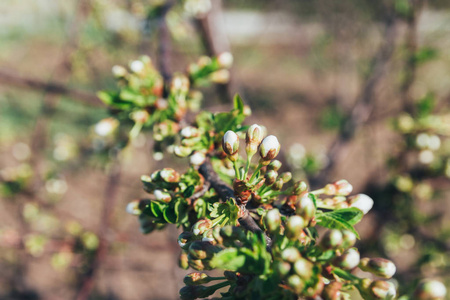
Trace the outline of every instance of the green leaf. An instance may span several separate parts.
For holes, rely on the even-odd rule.
[[[238,249],[234,248],[227,248],[214,256],[210,263],[213,268],[218,268],[227,270],[236,271],[243,267],[245,265],[246,259],[245,255],[239,253]]]
[[[150,205],[151,209],[151,210],[153,214],[156,218],[160,218],[163,219],[164,207],[165,206],[161,203],[157,201],[152,201]]]
[[[317,209],[317,198],[314,194],[310,193],[309,192],[308,196],[313,202],[316,209]]]
[[[242,99],[239,94],[236,94],[234,97],[234,108],[239,110],[241,114],[243,112],[244,108],[244,103]]]
[[[177,216],[173,208],[169,207],[166,207],[163,212],[163,215],[164,219],[167,223],[174,224],[175,224],[177,220]]]
[[[330,215],[335,216],[348,222],[349,224],[354,225],[358,223],[362,218],[364,214],[360,209],[353,207],[352,208],[348,208],[340,209],[333,211],[325,213],[326,214]]]
[[[184,189],[183,195],[185,198],[189,198],[190,197],[194,194],[195,188],[195,186],[193,185],[188,186],[185,190]]]
[[[345,220],[336,215],[330,214],[330,212],[326,212],[328,213],[320,213],[316,215],[317,224],[323,227],[333,229],[344,229],[352,231],[357,237],[359,240],[359,235],[352,225]]]

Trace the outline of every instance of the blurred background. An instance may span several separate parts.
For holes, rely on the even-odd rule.
[[[114,65],[125,65],[142,55],[149,55],[164,74],[183,70],[199,57],[230,51],[234,57],[230,84],[204,87],[203,107],[213,111],[230,110],[232,94],[239,92],[254,114],[245,123],[263,125],[281,141],[284,167],[294,173],[295,178],[308,180],[314,189],[343,177],[353,184],[355,192],[368,194],[375,200],[375,207],[357,227],[362,238],[358,245],[363,255],[382,256],[392,259],[397,265],[396,281],[402,294],[408,294],[421,278],[436,278],[450,285],[450,32],[450,5],[449,1],[395,0],[240,1],[198,0],[168,1],[134,0],[37,0],[31,1],[1,0],[0,8],[0,299],[177,299],[185,271],[178,269],[177,228],[171,228],[148,235],[141,234],[135,217],[125,214],[128,201],[145,196],[139,177],[166,166],[186,168],[186,161],[152,156],[153,140],[143,132],[134,140],[125,157],[118,158],[113,142],[102,137],[96,124],[110,114],[96,95],[97,91],[116,88],[111,69]]]

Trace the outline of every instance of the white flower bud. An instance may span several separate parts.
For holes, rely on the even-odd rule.
[[[113,118],[105,118],[97,123],[95,126],[94,130],[97,135],[102,136],[107,136],[114,132],[117,128],[119,125],[119,121]]]
[[[129,202],[126,208],[126,212],[133,215],[139,215],[141,214],[141,210],[139,208],[139,200],[136,200]]]
[[[115,77],[119,78],[123,77],[127,74],[127,70],[123,67],[118,65],[116,65],[112,67],[112,72]]]
[[[367,214],[372,208],[374,203],[373,199],[368,196],[364,194],[358,194],[358,195],[350,197],[349,199],[350,207],[355,207],[359,209],[365,214]]]
[[[190,156],[190,163],[195,166],[199,166],[205,162],[206,157],[204,153],[196,151],[193,155]]]
[[[130,63],[130,69],[135,73],[141,73],[144,69],[145,66],[143,62],[139,60],[136,60]]]
[[[154,193],[156,199],[160,201],[169,202],[171,199],[171,197],[169,193],[159,190],[155,190]]]
[[[189,138],[194,137],[198,135],[198,129],[192,126],[188,126],[184,128],[183,128],[180,133],[183,138]]]
[[[263,140],[261,144],[260,145],[260,154],[262,159],[265,160],[271,160],[275,158],[278,154],[280,150],[280,145],[277,138],[272,135],[270,135],[263,139]]]
[[[231,53],[227,52],[223,52],[217,56],[217,60],[219,64],[220,67],[225,68],[230,68],[233,62],[233,57]]]
[[[224,134],[222,141],[222,146],[225,153],[230,156],[236,154],[239,148],[239,140],[238,135],[234,132],[230,130]]]

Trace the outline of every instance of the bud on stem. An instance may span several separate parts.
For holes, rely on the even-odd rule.
[[[386,259],[380,258],[363,258],[360,262],[359,266],[361,270],[369,272],[377,276],[385,278],[390,278],[394,275],[396,271],[396,267],[392,261]]]

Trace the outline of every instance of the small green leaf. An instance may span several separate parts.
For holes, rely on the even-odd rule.
[[[194,194],[195,188],[195,186],[191,185],[187,187],[183,193],[183,195],[185,198],[189,198],[190,197]]]
[[[316,215],[317,224],[323,227],[333,229],[346,229],[352,231],[357,237],[359,240],[359,235],[352,225],[345,220],[335,215],[329,213],[331,212],[326,212],[328,213],[320,213]]]
[[[239,110],[242,113],[244,109],[244,103],[242,99],[239,94],[236,94],[234,97],[234,108]]]
[[[315,207],[316,209],[317,207],[317,198],[314,194],[310,193],[309,192],[308,196],[313,202],[313,203]]]
[[[152,201],[150,205],[151,206],[151,210],[153,214],[156,218],[163,218],[164,205],[163,204],[156,201]]]
[[[362,218],[364,214],[360,209],[353,207],[349,208],[347,208],[335,210],[335,211],[328,212],[325,214],[336,216],[348,222],[349,224],[354,225],[358,223]]]
[[[243,267],[245,265],[246,259],[245,255],[239,253],[238,249],[234,248],[227,248],[214,256],[210,263],[213,268],[218,268],[227,270],[236,271]]]
[[[177,219],[177,216],[173,208],[169,207],[166,207],[163,212],[163,216],[165,221],[168,223],[172,224],[176,223]]]

